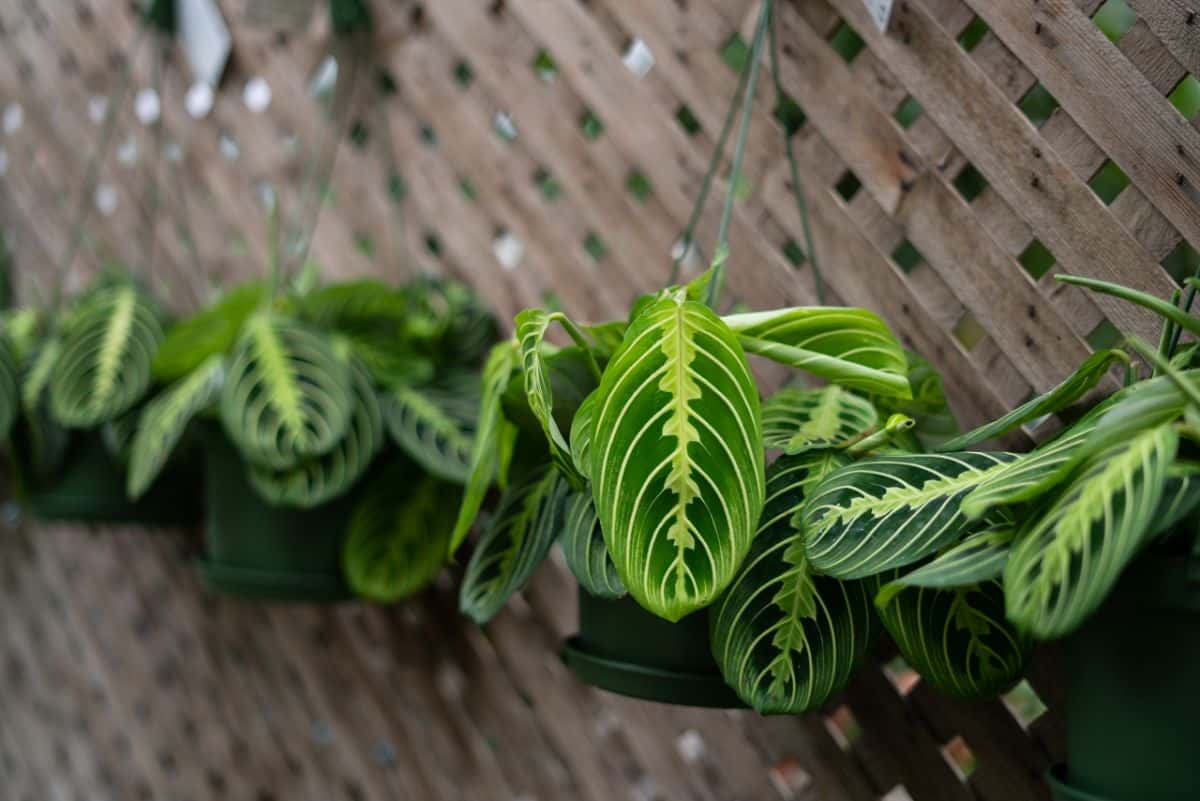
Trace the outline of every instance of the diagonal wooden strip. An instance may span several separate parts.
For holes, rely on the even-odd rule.
[[[1068,0],[1044,0],[999,4],[982,0],[966,0],[1004,42],[1022,53],[1026,64],[1054,96],[1193,244],[1200,245],[1200,131],[1193,128],[1146,78],[1111,44],[1097,26]],[[1093,100],[1099,95],[1121,98],[1121,102],[1100,104]]]
[[[1163,43],[1191,74],[1200,75],[1200,10],[1186,0],[1128,0],[1128,2]]]
[[[1103,206],[987,76],[915,1],[899,6],[887,37],[876,33],[863,6],[853,0],[834,0],[834,4],[908,88],[995,188],[1021,214],[1069,272],[1125,282],[1156,295],[1167,296],[1175,285],[1135,240],[1119,226],[1111,225]],[[1098,303],[1120,328],[1143,337],[1156,337],[1160,324],[1150,315],[1107,300]]]
[[[992,336],[1010,355],[1034,388],[1043,391],[1064,378],[1088,353],[1087,347],[1039,294],[1025,270],[997,246],[973,215],[969,207],[937,169],[922,163],[899,125],[872,102],[839,57],[795,14],[780,6],[780,32],[792,54],[783,64],[785,80],[812,120],[882,206],[904,224],[908,237]]]

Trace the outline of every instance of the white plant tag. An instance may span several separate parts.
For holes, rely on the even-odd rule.
[[[876,26],[880,33],[886,33],[895,0],[864,0],[868,10]]]
[[[217,85],[225,68],[232,46],[231,35],[215,0],[178,0],[177,8],[178,18],[178,34],[193,74],[194,83],[205,84],[213,88]]]

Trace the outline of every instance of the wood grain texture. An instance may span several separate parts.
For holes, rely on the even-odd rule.
[[[189,566],[198,546],[190,535],[23,525],[0,532],[0,799],[43,799],[417,799],[503,801],[702,799],[874,801],[902,785],[914,801],[1043,801],[1042,771],[1063,755],[1062,689],[1054,650],[1042,653],[1028,678],[1052,710],[1024,729],[1002,703],[956,705],[924,686],[901,695],[881,667],[894,655],[885,646],[823,714],[798,719],[656,707],[601,693],[576,683],[555,653],[575,625],[572,581],[558,558],[485,630],[456,615],[454,570],[416,601],[396,608],[261,606],[205,596]],[[179,312],[198,306],[219,283],[260,274],[267,254],[261,190],[274,188],[288,216],[304,209],[306,163],[330,127],[308,84],[327,53],[392,77],[397,92],[381,96],[367,79],[345,121],[362,136],[339,135],[336,169],[316,220],[311,255],[328,276],[446,274],[473,282],[507,324],[521,307],[549,302],[588,322],[621,316],[632,298],[663,283],[738,79],[721,52],[754,29],[758,0],[376,2],[374,37],[332,49],[323,13],[280,34],[253,19],[255,0],[218,0],[233,29],[235,56],[210,114],[194,121],[182,107],[188,72],[174,52],[164,78],[163,119],[181,159],[163,163],[162,211],[151,240],[144,234],[155,139],[126,98],[99,179],[116,206],[91,215],[84,247],[70,266],[68,288],[74,292],[111,256],[130,264]],[[783,87],[806,115],[793,140],[830,302],[870,306],[941,370],[963,425],[979,424],[1057,382],[1088,352],[1088,337],[1105,322],[1153,338],[1158,324],[1135,308],[1054,282],[1055,271],[1104,277],[1165,296],[1175,284],[1158,263],[1186,242],[1199,245],[1197,122],[1183,119],[1164,97],[1200,65],[1200,21],[1190,0],[1130,0],[1138,19],[1114,44],[1090,21],[1101,0],[905,0],[885,35],[875,31],[860,0],[779,0]],[[133,93],[151,86],[152,51],[127,52],[137,23],[127,9],[97,0],[0,3],[1,227],[15,254],[21,297],[47,296],[98,127],[93,116],[123,60],[131,61]],[[814,302],[811,259],[789,260],[803,243],[772,87],[760,85],[731,230],[730,299],[758,308]],[[736,181],[724,165],[700,219],[701,251],[710,250],[724,192]],[[1111,159],[1132,182],[1107,206],[1088,185]],[[1038,128],[1017,107],[1039,82],[1060,104]],[[241,92],[252,77],[268,82],[273,100],[260,114],[246,109]],[[1046,276],[1029,276],[1019,259],[1037,241],[1056,259]],[[957,775],[943,749],[959,737],[976,758],[975,771]],[[621,59],[635,40],[654,54],[650,72],[635,75]],[[846,24],[866,43],[851,59],[829,45]],[[979,17],[989,28],[969,52],[956,40]],[[1021,448],[1055,430],[1015,431],[1003,444]],[[388,195],[393,164],[409,189],[402,206]],[[958,191],[968,166],[986,182],[972,198]],[[894,116],[911,99],[922,109],[905,127]],[[513,122],[515,138],[496,134],[498,114]],[[504,240],[520,254],[502,264],[495,249]],[[591,138],[581,128],[588,113],[603,125]],[[705,266],[702,256],[686,262],[685,276]]]

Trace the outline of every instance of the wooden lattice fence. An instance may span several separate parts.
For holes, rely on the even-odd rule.
[[[204,596],[186,561],[196,551],[192,535],[34,526],[11,515],[0,543],[0,799],[605,799],[1046,799],[1040,775],[1062,755],[1062,699],[1052,648],[1043,651],[1028,682],[1050,709],[1039,715],[1029,691],[990,704],[959,704],[938,696],[883,652],[823,714],[793,719],[656,707],[595,692],[576,683],[556,659],[557,642],[575,626],[571,585],[557,562],[484,631],[456,616],[453,574],[416,602],[395,609],[262,606]],[[1200,134],[1194,97],[1200,72],[1200,4],[1180,0],[898,0],[888,33],[877,32],[861,0],[791,0],[777,9],[785,88],[795,102],[780,108],[763,85],[731,233],[730,292],[753,308],[814,302],[813,280],[791,195],[782,137],[793,135],[830,301],[872,307],[942,370],[963,423],[976,424],[1053,385],[1116,329],[1156,337],[1154,321],[1133,309],[1053,282],[1055,271],[1113,279],[1165,296],[1194,265],[1200,241]],[[312,254],[330,275],[405,274],[404,240],[423,267],[470,280],[507,320],[521,307],[554,300],[578,319],[615,317],[634,295],[661,285],[703,175],[758,10],[754,0],[393,0],[376,3],[375,48],[397,91],[356,111],[316,233]],[[288,205],[302,179],[306,153],[328,127],[308,84],[329,48],[322,23],[280,34],[244,25],[244,0],[221,0],[234,32],[234,61],[209,115],[196,121],[184,111],[185,71],[169,71],[162,90],[170,174],[152,268],[144,248],[145,169],[156,146],[127,99],[95,191],[90,244],[71,267],[74,287],[109,253],[148,273],[179,310],[195,306],[213,283],[258,271],[266,256],[261,190],[272,185]],[[108,90],[136,26],[127,4],[94,0],[0,1],[0,218],[26,299],[48,289]],[[408,186],[402,212],[387,181],[387,140]],[[255,78],[271,89],[265,111],[248,110],[242,89]],[[134,90],[150,85],[149,61],[134,63]],[[1053,429],[1053,422],[1012,439],[1026,444]],[[714,203],[701,230],[715,230]]]

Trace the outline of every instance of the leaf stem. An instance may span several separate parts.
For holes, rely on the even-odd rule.
[[[713,262],[714,273],[706,295],[706,305],[713,309],[718,304],[723,284],[728,252],[728,234],[736,192],[737,183],[741,175],[749,126],[754,105],[754,99],[766,35],[772,15],[772,0],[764,0],[757,25],[751,50],[749,73],[742,101],[741,116],[724,206],[719,227]]]
[[[559,323],[575,343],[583,349],[589,368],[598,383],[602,380],[602,374],[592,352],[591,346],[580,329],[564,314],[560,312],[556,312],[548,316],[550,321]]]

